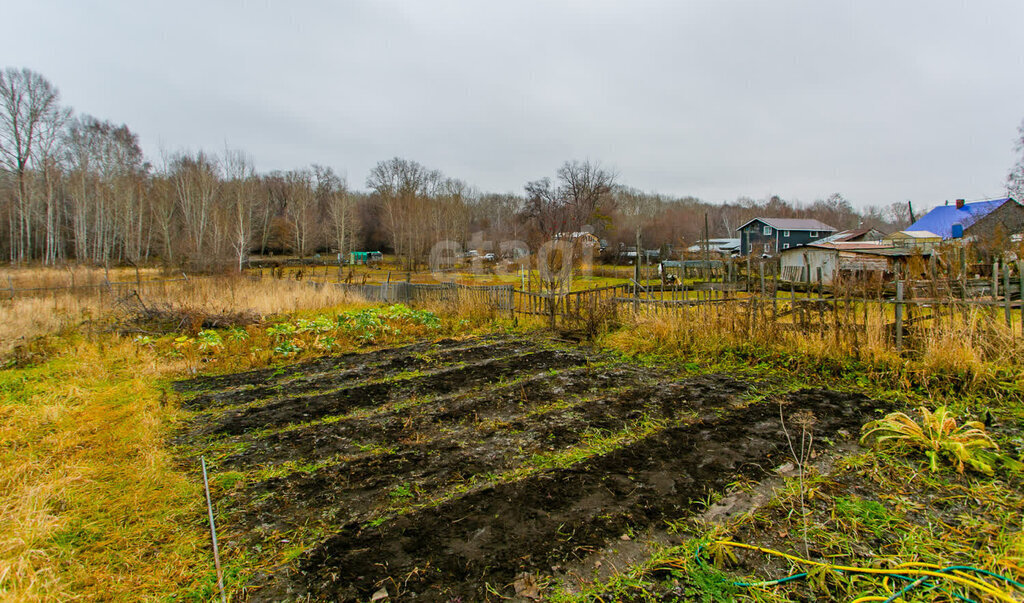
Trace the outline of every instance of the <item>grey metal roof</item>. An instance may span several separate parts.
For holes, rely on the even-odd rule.
[[[819,243],[840,242],[849,241],[855,238],[868,234],[874,230],[884,237],[884,234],[871,227],[862,228],[846,230],[838,232],[818,240],[814,243]]]
[[[918,255],[926,257],[931,255],[931,251],[905,248],[883,248],[881,249],[857,249],[839,250],[841,251],[860,254],[875,255],[893,257],[908,257]]]
[[[748,221],[735,230],[740,230],[752,222],[756,221],[760,221],[778,230],[820,231],[835,232],[836,229],[815,219],[775,218],[769,218],[759,217]]]

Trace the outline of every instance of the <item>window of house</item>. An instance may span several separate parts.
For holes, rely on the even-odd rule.
[[[763,226],[763,231],[762,231],[764,235],[771,235],[772,233],[772,227],[767,225]]]
[[[783,232],[783,236],[785,237],[789,237],[790,236],[790,232],[791,231],[787,230]]]
[[[816,237],[818,236],[818,232],[816,231],[811,231],[810,234],[811,237]]]
[[[783,245],[783,249],[789,249],[790,245],[789,243],[784,243]]]

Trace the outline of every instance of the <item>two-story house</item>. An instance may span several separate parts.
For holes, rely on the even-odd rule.
[[[741,245],[740,249],[741,255],[745,256],[751,253],[773,255],[787,249],[812,242],[831,235],[836,229],[817,220],[811,219],[769,218],[754,218],[736,229],[740,236]]]

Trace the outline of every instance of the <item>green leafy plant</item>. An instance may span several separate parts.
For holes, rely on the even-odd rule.
[[[363,343],[373,343],[388,336],[396,336],[402,334],[402,325],[416,325],[425,327],[429,329],[436,329],[440,327],[440,320],[437,315],[431,312],[413,309],[403,304],[396,304],[391,306],[376,308],[370,308],[346,312],[336,315],[335,322],[338,330],[351,336]]]
[[[401,501],[413,498],[415,495],[413,488],[410,484],[403,483],[396,486],[389,492],[389,496],[396,501]]]
[[[273,348],[274,353],[287,356],[296,354],[302,351],[302,348],[293,341],[283,341]]]
[[[281,323],[270,326],[266,329],[266,333],[271,336],[277,338],[290,337],[295,334],[296,330],[295,326],[289,323]]]
[[[983,424],[972,420],[958,425],[956,419],[944,405],[932,412],[922,406],[919,410],[922,418],[919,423],[903,412],[890,413],[881,419],[867,423],[862,429],[861,443],[871,443],[877,446],[888,446],[920,450],[928,457],[931,471],[937,471],[941,457],[951,462],[961,474],[968,467],[991,476],[994,472],[994,464],[998,457],[998,446],[986,432]]]
[[[199,349],[203,351],[215,351],[223,348],[223,341],[219,333],[213,330],[203,330],[198,333],[197,338]]]
[[[330,336],[318,338],[315,344],[318,349],[329,351],[334,349],[339,346],[335,338]]]

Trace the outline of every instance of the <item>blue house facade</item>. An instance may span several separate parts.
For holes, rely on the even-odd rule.
[[[833,234],[836,229],[817,220],[811,219],[767,218],[754,218],[736,229],[741,239],[740,253],[744,256],[752,253],[758,255],[775,255],[786,249],[810,243]]]

